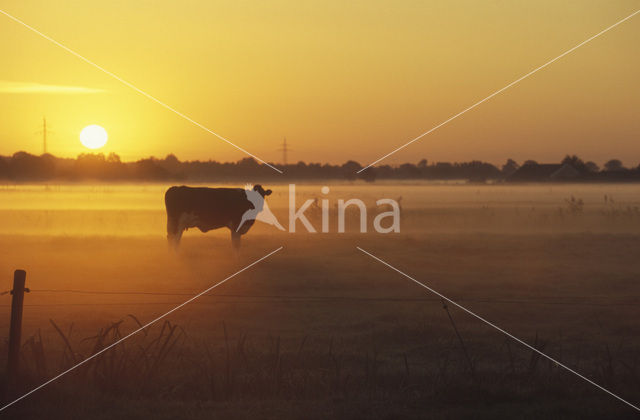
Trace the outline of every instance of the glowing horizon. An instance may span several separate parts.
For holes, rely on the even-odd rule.
[[[353,160],[367,164],[558,54],[634,11],[634,2],[582,3],[579,10],[549,2],[531,4],[524,1],[490,8],[470,1],[399,5],[388,3],[302,5],[286,1],[270,5],[212,5],[206,2],[186,9],[165,1],[152,10],[133,4],[125,6],[74,4],[74,8],[0,2],[0,8],[15,15],[267,161],[280,163],[280,144],[285,136],[291,144],[290,161],[338,163]],[[640,57],[634,44],[640,33],[640,25],[635,18],[516,87],[382,163],[449,161],[483,160],[497,164],[509,159],[557,162],[567,153],[600,163],[616,157],[629,166],[638,166],[640,152],[635,145],[640,126],[634,111],[640,108],[640,97],[632,87],[640,70]],[[44,114],[53,133],[47,140],[50,154],[71,158],[87,150],[77,141],[78,130],[99,119],[109,131],[109,141],[100,152],[118,154],[126,160],[172,153],[184,160],[237,161],[245,155],[0,15],[0,35],[12,41],[0,47],[8,65],[0,70],[0,154],[9,155],[21,150],[40,155],[42,142],[36,134]]]

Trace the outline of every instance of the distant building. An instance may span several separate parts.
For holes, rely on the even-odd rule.
[[[574,180],[580,177],[581,173],[572,166],[568,164],[549,164],[527,163],[516,170],[516,171],[506,178],[506,182],[541,182],[564,181]]]

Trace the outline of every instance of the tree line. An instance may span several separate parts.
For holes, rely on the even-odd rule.
[[[428,162],[425,158],[416,163],[406,163],[398,165],[381,165],[356,173],[364,167],[355,161],[348,161],[343,164],[300,163],[285,165],[272,164],[282,170],[282,175],[251,158],[245,158],[236,162],[198,161],[181,161],[173,154],[160,158],[151,157],[131,162],[123,162],[117,154],[87,153],[74,158],[60,158],[47,153],[39,156],[20,151],[10,156],[0,156],[0,180],[20,182],[57,180],[62,181],[176,181],[209,182],[287,180],[353,180],[360,179],[371,182],[377,179],[398,180],[422,179],[427,180],[465,180],[473,182],[488,182],[505,180],[522,166],[511,158],[500,168],[490,163],[478,161],[460,162]],[[619,159],[611,159],[601,168],[594,162],[585,162],[575,155],[568,155],[560,162],[575,168],[580,175],[577,180],[640,180],[640,166],[633,168],[625,168]],[[521,165],[538,165],[536,161],[528,160]]]

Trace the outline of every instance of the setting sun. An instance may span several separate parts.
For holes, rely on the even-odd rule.
[[[80,140],[82,144],[86,147],[90,149],[97,149],[102,147],[106,144],[108,137],[106,130],[102,127],[98,125],[89,125],[82,130],[80,134]]]

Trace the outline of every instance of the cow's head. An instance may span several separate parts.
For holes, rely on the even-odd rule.
[[[265,196],[271,195],[272,191],[270,190],[264,190],[262,186],[258,184],[252,187],[250,184],[245,186],[245,192],[247,200],[251,203],[251,209],[246,210],[242,216],[242,220],[236,230],[237,232],[246,220],[259,220],[263,222],[274,226],[283,231],[284,229],[270,210],[265,200]]]
[[[256,191],[263,197],[270,195],[272,192],[272,190],[268,189],[269,190],[264,190],[262,186],[258,184],[253,187],[254,192],[255,191]]]

